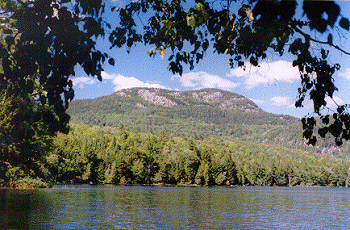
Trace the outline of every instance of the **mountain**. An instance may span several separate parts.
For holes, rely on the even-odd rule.
[[[238,94],[218,89],[205,89],[190,91],[178,91],[150,88],[132,88],[118,91],[110,95],[93,99],[76,100],[71,102],[68,112],[71,116],[71,121],[75,123],[84,123],[90,125],[107,126],[116,127],[121,123],[130,131],[159,133],[163,132],[192,137],[196,139],[202,139],[206,137],[225,137],[245,141],[251,141],[259,143],[270,143],[282,146],[317,152],[324,154],[330,154],[340,157],[347,157],[350,149],[350,144],[346,143],[342,148],[336,147],[331,137],[324,139],[319,138],[318,145],[314,147],[307,146],[302,138],[300,119],[286,115],[278,115],[265,112],[252,101]]]
[[[151,131],[170,131],[174,133],[181,134],[187,133],[209,135],[233,135],[237,127],[244,125],[288,125],[300,123],[298,119],[291,116],[281,115],[277,115],[265,112],[261,109],[252,101],[238,94],[217,89],[205,89],[190,91],[175,91],[162,89],[148,88],[133,88],[118,91],[111,95],[94,99],[73,101],[68,112],[72,117],[72,121],[104,126],[116,126],[121,122],[129,129],[146,132]]]

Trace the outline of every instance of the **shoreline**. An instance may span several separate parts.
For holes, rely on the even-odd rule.
[[[186,184],[167,184],[163,183],[149,184],[104,184],[82,183],[56,183],[46,186],[47,187],[42,186],[38,187],[30,186],[22,186],[18,187],[4,186],[0,186],[0,190],[29,190],[48,189],[52,188],[56,185],[81,186],[79,185],[98,186],[102,186],[106,185],[122,187],[124,186],[127,187],[139,186],[150,187],[190,187],[194,188],[217,187],[229,188],[246,187],[269,187],[274,188],[272,187],[281,188],[349,188],[345,186],[325,186],[305,185],[285,186],[271,185],[273,186],[259,185],[208,185]]]

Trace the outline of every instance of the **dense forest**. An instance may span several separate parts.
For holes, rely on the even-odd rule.
[[[80,125],[73,124],[71,132],[67,135],[58,135],[53,142],[54,148],[46,155],[47,167],[51,173],[51,180],[62,183],[97,183],[120,184],[160,184],[183,185],[246,185],[287,186],[348,186],[350,182],[350,161],[316,153],[300,151],[271,144],[259,144],[247,141],[233,141],[223,138],[219,139],[207,138],[196,140],[191,137],[178,137],[164,132],[157,135],[149,133],[131,132],[126,130],[121,122],[117,128]]]

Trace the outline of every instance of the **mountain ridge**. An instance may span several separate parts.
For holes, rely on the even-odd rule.
[[[345,142],[341,148],[335,147],[332,137],[319,138],[317,146],[313,147],[306,145],[302,137],[302,131],[299,119],[288,115],[279,115],[265,112],[252,101],[238,94],[218,89],[205,89],[186,91],[182,91],[154,88],[130,88],[117,91],[113,94],[93,99],[85,99],[72,101],[68,112],[71,116],[71,122],[90,125],[118,127],[121,122],[127,130],[133,131],[157,133],[166,132],[175,135],[186,136],[197,139],[222,137],[233,138],[237,140],[250,141],[261,143],[269,143],[304,150],[318,152],[322,154],[330,154],[340,157],[348,157],[350,149],[350,144]]]
[[[97,113],[103,117],[107,114],[111,116],[118,116],[114,119],[106,119],[109,121],[105,125],[117,125],[112,123],[120,123],[116,119],[126,120],[119,116],[123,114],[129,116],[138,115],[134,118],[147,117],[159,117],[160,120],[177,118],[210,124],[223,125],[236,123],[243,124],[254,124],[259,125],[272,124],[287,125],[291,123],[297,123],[300,119],[287,115],[277,115],[265,112],[252,101],[238,94],[218,89],[204,89],[188,91],[179,91],[155,88],[131,88],[118,91],[110,95],[93,99],[77,100],[72,102],[68,113],[71,115],[74,122],[80,122],[97,125],[103,125],[98,119],[94,119],[88,122],[83,119],[82,115],[96,114],[93,117],[97,118]]]

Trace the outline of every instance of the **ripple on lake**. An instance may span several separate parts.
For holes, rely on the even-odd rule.
[[[68,186],[60,185],[50,189],[27,191],[4,190],[0,191],[0,224],[1,228],[34,229],[39,228],[70,229],[106,229],[110,228],[121,229],[141,228],[156,229],[214,229],[228,229],[251,228],[269,229],[274,228],[297,229],[350,228],[350,189],[322,188],[245,187],[198,187],[194,188],[184,187],[153,187],[131,186],[126,187],[112,186],[91,186],[87,185],[75,186]]]

